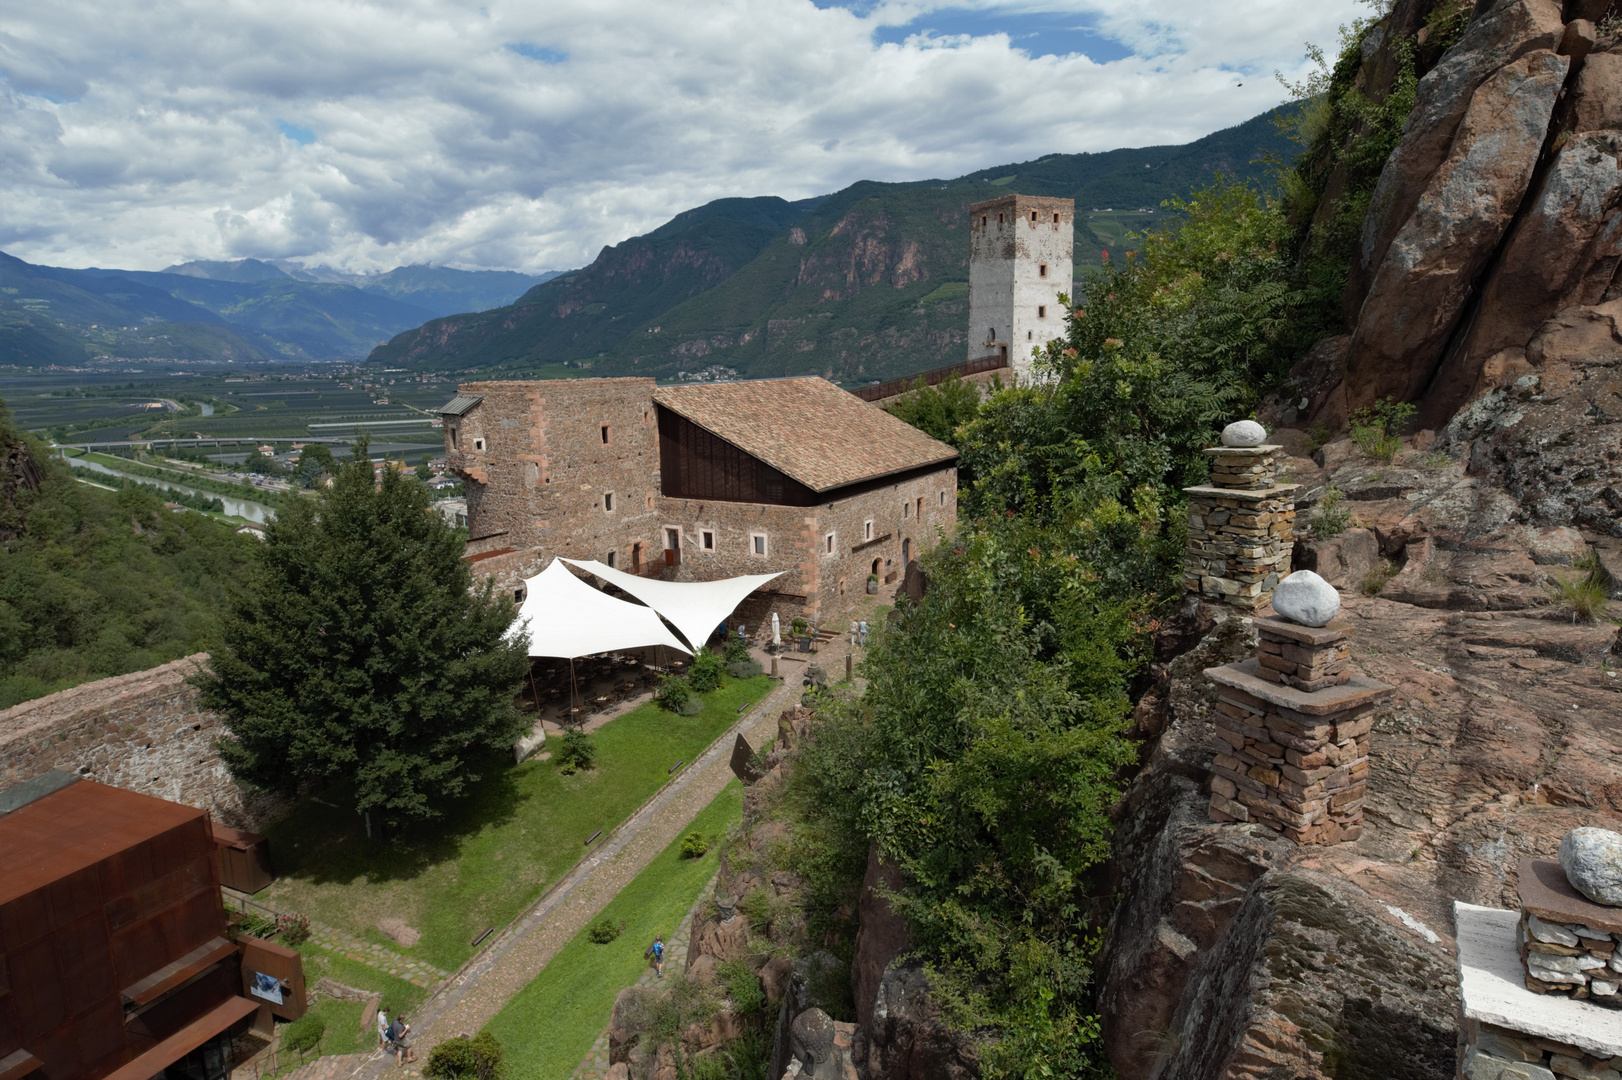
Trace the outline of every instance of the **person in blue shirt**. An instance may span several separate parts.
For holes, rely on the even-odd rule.
[[[657,936],[644,955],[651,956],[659,978],[663,977],[663,960],[665,948],[661,936]]]

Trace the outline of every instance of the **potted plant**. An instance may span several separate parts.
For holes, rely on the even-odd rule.
[[[879,580],[878,575],[870,573],[867,577],[866,584],[866,592],[870,595],[876,595],[879,590]]]
[[[810,646],[809,625],[803,617],[796,617],[791,624],[791,635],[797,640],[798,652],[810,652]]]

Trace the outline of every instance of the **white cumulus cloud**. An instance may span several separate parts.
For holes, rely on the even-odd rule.
[[[1053,0],[1041,4],[911,1],[819,7],[808,0],[461,2],[457,0],[150,0],[58,0],[11,6],[0,23],[0,248],[33,262],[154,269],[189,258],[285,257],[367,271],[420,261],[471,268],[559,269],[589,263],[599,248],[656,226],[680,210],[723,196],[774,194],[793,199],[833,191],[857,179],[902,180],[943,177],[1047,154],[1184,142],[1258,114],[1286,96],[1272,75],[1301,76],[1305,41],[1333,45],[1337,27],[1365,11],[1358,0]]]

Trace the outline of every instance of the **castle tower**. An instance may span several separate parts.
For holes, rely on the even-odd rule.
[[[1011,195],[971,205],[969,288],[970,326],[968,360],[991,355],[1005,356],[1019,381],[1030,381],[1032,370],[1032,350],[1066,334],[1066,310],[1057,297],[1072,293],[1074,203],[1072,199]]]

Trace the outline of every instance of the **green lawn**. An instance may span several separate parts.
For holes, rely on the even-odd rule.
[[[604,908],[603,916],[626,925],[620,937],[606,945],[593,944],[581,930],[488,1025],[504,1046],[509,1080],[565,1080],[581,1062],[608,1021],[618,991],[634,983],[648,966],[642,954],[657,933],[668,940],[716,871],[718,843],[729,827],[741,819],[742,788],[735,779],[682,832],[700,831],[712,841],[709,852],[700,859],[682,859],[679,838],[660,854]],[[667,964],[667,978],[677,973]]]
[[[701,715],[680,718],[649,703],[607,724],[593,735],[599,752],[595,769],[565,777],[551,761],[512,766],[507,755],[492,761],[475,793],[440,822],[385,842],[368,842],[358,815],[337,808],[343,800],[336,791],[304,800],[268,831],[277,880],[259,896],[281,910],[294,910],[447,970],[455,970],[472,955],[471,942],[488,927],[504,927],[591,850],[582,843],[597,830],[612,830],[669,780],[669,768],[681,759],[690,762],[737,720],[740,705],[761,700],[773,686],[765,676],[733,681],[706,697]],[[380,919],[393,917],[423,933],[412,949],[402,949],[375,929]]]

